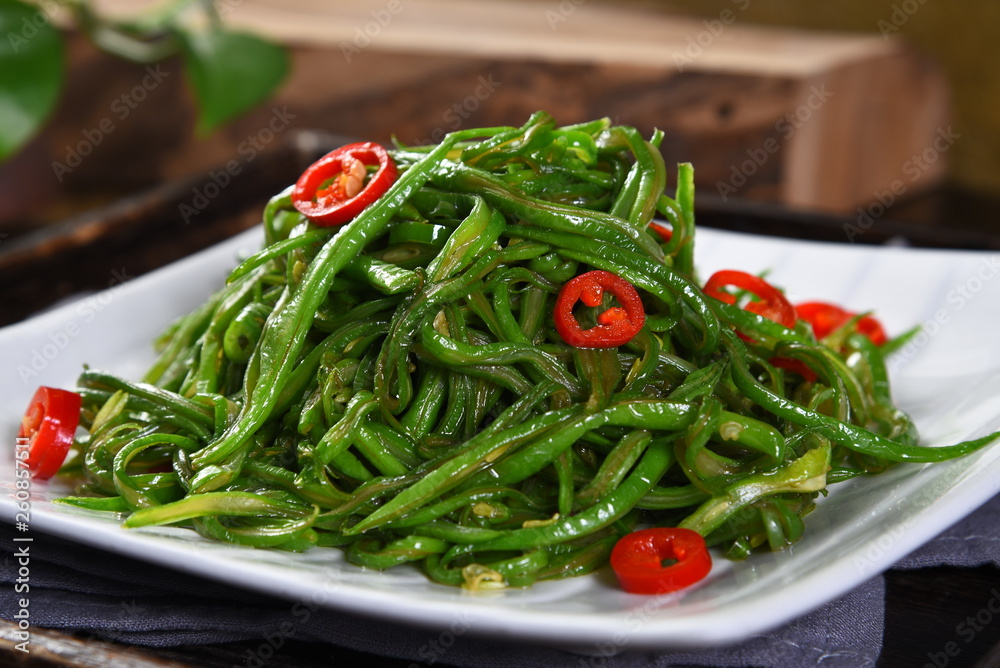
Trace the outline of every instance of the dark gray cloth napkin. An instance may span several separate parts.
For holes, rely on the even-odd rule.
[[[854,668],[875,665],[881,650],[884,615],[884,579],[877,575],[852,592],[783,627],[733,645],[702,650],[661,653],[622,649],[616,653],[597,644],[592,655],[575,654],[547,647],[505,643],[468,634],[462,628],[428,631],[323,609],[313,609],[145,563],[139,569],[131,559],[33,532],[31,548],[30,604],[31,626],[89,633],[112,640],[147,646],[172,646],[260,640],[256,652],[248,650],[247,666],[263,666],[287,638],[328,643],[354,650],[411,661],[416,665],[445,665],[480,668],[573,666],[583,668],[661,668],[678,665],[725,667],[733,666]],[[1000,496],[894,566],[907,569],[941,565],[968,567],[1000,563]],[[0,616],[10,620],[20,607],[13,584],[16,576],[14,528],[6,523],[0,525],[3,565]]]

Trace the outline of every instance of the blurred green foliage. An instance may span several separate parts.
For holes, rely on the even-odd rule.
[[[255,35],[226,30],[212,0],[178,0],[155,6],[142,15],[126,20],[110,20],[98,14],[87,0],[65,0],[59,3],[73,19],[76,28],[102,50],[134,62],[151,63],[179,54],[197,106],[197,134],[204,135],[265,100],[283,80],[288,70],[288,58],[283,48]],[[58,101],[64,75],[63,35],[51,22],[49,12],[57,7],[55,2],[33,4],[17,0],[0,0],[0,162],[12,156],[41,128]]]

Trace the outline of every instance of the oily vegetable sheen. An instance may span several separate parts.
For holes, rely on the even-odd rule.
[[[336,546],[355,564],[380,570],[411,562],[434,581],[473,588],[515,586],[587,573],[606,564],[615,543],[642,523],[693,530],[737,559],[763,544],[777,550],[799,539],[816,497],[832,483],[881,471],[899,461],[928,462],[961,456],[987,444],[993,436],[945,447],[920,447],[911,420],[891,402],[884,360],[893,343],[874,345],[850,318],[819,341],[806,320],[788,327],[737,301],[707,296],[694,276],[693,168],[679,165],[674,196],[666,195],[668,174],[658,148],[660,132],[645,140],[635,129],[600,120],[562,128],[540,111],[523,126],[460,130],[438,145],[389,149],[398,176],[383,194],[342,225],[317,225],[293,206],[292,187],[274,197],[264,212],[265,247],[235,268],[226,285],[161,335],[159,358],[139,382],[87,368],[77,382],[87,437],[76,440],[77,457],[64,468],[86,479],[70,504],[127,513],[126,527],[179,523],[209,537],[251,546],[292,550]],[[636,325],[623,340],[595,347],[568,344],[555,329],[556,302],[564,284],[595,270],[632,285],[642,303],[617,304],[613,288],[562,305],[562,317],[584,332],[616,319]],[[669,234],[650,229],[654,216],[666,222]]]

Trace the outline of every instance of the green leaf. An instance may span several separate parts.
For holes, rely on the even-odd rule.
[[[206,135],[219,126],[253,107],[268,97],[283,79],[288,69],[287,59],[284,48],[252,35],[218,29],[195,31],[178,28],[186,75],[193,89],[199,109],[196,131],[201,135]]]
[[[61,37],[41,9],[12,0],[0,0],[0,162],[13,155],[38,129],[51,111],[57,100],[63,77],[63,49]]]

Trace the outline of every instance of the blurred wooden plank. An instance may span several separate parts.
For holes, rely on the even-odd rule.
[[[0,620],[0,646],[4,647],[0,655],[5,665],[35,668],[105,668],[112,666],[119,668],[192,668],[196,664],[179,662],[156,656],[141,649],[125,647],[92,639],[81,639],[50,629],[30,628],[29,639],[25,642],[25,632],[20,630],[17,624],[6,620]],[[24,651],[15,648],[20,644],[24,647]]]
[[[248,0],[228,15],[232,23],[300,45],[321,49],[327,55],[321,68],[348,67],[377,52],[394,84],[366,75],[371,87],[386,85],[414,92],[392,100],[401,121],[385,118],[388,127],[424,122],[426,138],[437,126],[418,110],[435,99],[459,103],[483,88],[472,85],[481,80],[501,82],[481,106],[498,108],[502,113],[471,111],[465,125],[517,122],[536,108],[549,109],[564,123],[605,115],[650,130],[657,126],[678,137],[668,145],[668,159],[694,161],[700,186],[724,195],[774,201],[798,207],[847,212],[877,200],[877,195],[897,191],[911,195],[940,182],[945,172],[944,151],[934,150],[937,133],[948,128],[947,87],[938,68],[900,43],[877,34],[829,34],[745,25],[740,22],[741,0],[711,19],[682,17],[646,8],[567,0],[557,4],[506,0],[462,4],[445,0],[366,0],[334,4],[319,0]],[[418,73],[401,85],[398,77],[430,59],[451,55],[477,67],[456,86],[443,81],[446,71],[428,77]],[[930,149],[941,159],[910,163]],[[356,111],[366,117],[375,111],[362,100]]]
[[[940,184],[946,172],[949,127],[948,90],[939,67],[902,43],[876,34],[831,34],[746,25],[740,15],[746,0],[733,0],[732,6],[711,19],[683,17],[650,8],[579,0],[545,3],[531,1],[371,0],[331,3],[320,0],[225,0],[219,3],[227,24],[279,38],[291,47],[295,68],[274,101],[207,139],[198,141],[177,123],[191,123],[190,100],[181,92],[180,68],[173,65],[164,87],[173,91],[156,110],[144,105],[127,120],[129,131],[110,136],[102,153],[118,150],[117,164],[90,157],[85,169],[117,180],[135,176],[120,158],[141,136],[173,137],[144,160],[140,170],[159,165],[159,176],[169,179],[207,169],[237,155],[241,141],[265,127],[276,109],[288,109],[292,128],[312,128],[381,141],[396,137],[407,142],[436,140],[448,130],[479,125],[519,124],[536,109],[548,109],[562,124],[605,116],[648,132],[657,127],[667,132],[663,147],[667,162],[694,162],[698,187],[727,199],[748,199],[845,214],[916,195]],[[79,95],[98,100],[102,90],[116,91],[128,83],[97,77],[95,67]],[[58,147],[79,138],[80,130],[102,119],[95,115],[63,129]],[[100,4],[111,13],[130,14],[137,6],[130,0],[109,0]],[[92,113],[108,115],[107,104]]]
[[[704,20],[667,14],[663,11],[581,0],[547,3],[518,0],[495,0],[459,3],[451,0],[363,0],[347,3],[331,3],[320,0],[251,0],[230,14],[233,23],[289,41],[319,45],[352,45],[366,48],[360,41],[382,50],[576,62],[619,63],[652,67],[673,66],[683,63],[694,69],[724,69],[758,74],[801,75],[826,69],[831,63],[851,61],[894,50],[884,39],[861,35],[818,35],[764,27],[744,26],[731,30],[747,0],[735,0],[731,9],[722,11],[717,19]]]

